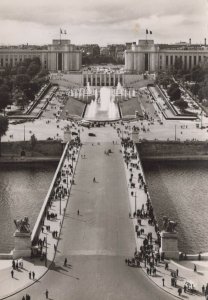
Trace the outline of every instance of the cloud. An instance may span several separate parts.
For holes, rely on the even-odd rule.
[[[103,24],[111,24],[124,22],[140,18],[150,17],[153,15],[160,17],[181,14],[185,16],[203,15],[205,11],[206,0],[127,0],[102,0],[104,1],[90,0],[86,1],[82,0],[55,0],[38,0],[34,1],[22,0],[1,0],[0,5],[1,15],[0,19],[8,20],[23,21],[21,22],[29,21],[46,25],[70,24],[73,25],[84,24],[88,25]]]
[[[4,40],[5,36],[4,31],[8,34],[14,36],[11,32],[15,31],[20,38],[22,33],[16,31],[20,29],[24,31],[25,26],[30,33],[31,37],[39,35],[41,41],[43,36],[48,38],[61,27],[66,28],[75,39],[85,40],[87,38],[96,40],[100,40],[100,33],[105,37],[104,40],[114,40],[112,39],[121,40],[133,39],[143,33],[145,28],[151,28],[155,33],[155,38],[165,38],[163,39],[177,38],[182,35],[186,36],[192,34],[196,35],[197,30],[204,34],[203,29],[205,26],[207,15],[207,0],[107,0],[37,0],[33,1],[25,0],[0,0],[0,22],[5,29],[0,28],[0,40]]]

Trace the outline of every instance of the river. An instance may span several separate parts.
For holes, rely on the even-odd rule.
[[[145,161],[143,164],[144,171],[152,202],[160,226],[161,228],[163,215],[169,216],[169,218],[178,222],[179,242],[179,250],[185,253],[199,253],[199,251],[208,252],[208,228],[207,224],[208,208],[208,197],[208,161],[163,161],[155,162]]]
[[[34,225],[45,197],[46,195],[56,169],[56,163],[45,163],[43,164],[25,164],[17,165],[9,164],[0,166],[0,241],[0,252],[10,252],[14,247],[14,243],[13,234],[15,230],[14,219],[19,219],[25,216],[29,216],[29,221],[32,229]]]

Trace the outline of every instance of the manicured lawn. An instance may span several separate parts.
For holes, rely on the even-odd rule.
[[[62,119],[66,119],[67,117],[74,116],[82,117],[83,111],[84,113],[85,106],[86,104],[71,97],[69,97],[62,112],[61,113],[60,118]]]
[[[119,103],[121,111],[121,113],[123,117],[128,116],[135,116],[135,111],[138,111],[138,114],[141,116],[143,116],[142,110],[140,104],[138,100],[138,98],[133,98],[126,101],[121,102]]]

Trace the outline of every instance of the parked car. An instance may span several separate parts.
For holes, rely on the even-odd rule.
[[[96,137],[95,136],[97,135],[91,132],[87,134],[90,136]]]
[[[73,135],[78,135],[78,133],[74,132],[70,133]]]

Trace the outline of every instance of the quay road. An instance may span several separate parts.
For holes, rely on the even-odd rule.
[[[112,140],[119,142],[115,130],[111,127],[93,129],[97,137],[87,137],[87,131],[81,133],[82,141],[85,139],[75,173],[75,184],[72,188],[55,260],[53,265],[43,278],[24,291],[17,294],[8,299],[20,299],[27,293],[31,295],[31,299],[45,299],[44,293],[47,287],[49,293],[49,299],[58,300],[126,300],[143,299],[166,300],[175,298],[153,284],[141,269],[129,267],[124,263],[125,257],[132,257],[136,246],[132,220],[128,218],[129,210],[129,203],[125,172],[119,144],[113,144]],[[108,156],[103,153],[106,149],[111,149],[113,153]],[[62,265],[66,256],[69,263],[67,267]],[[78,217],[77,213],[78,208],[81,213]],[[97,179],[93,184],[93,177]],[[84,154],[86,158],[82,158]]]

